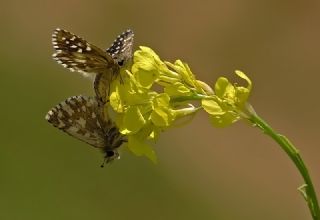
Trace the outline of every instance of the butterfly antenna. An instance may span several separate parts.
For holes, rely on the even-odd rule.
[[[103,168],[104,168],[105,165],[107,161],[107,157],[105,157],[103,161],[103,162],[100,167]]]

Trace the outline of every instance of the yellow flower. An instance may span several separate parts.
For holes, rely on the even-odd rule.
[[[210,116],[210,120],[213,125],[217,127],[224,127],[229,125],[235,122],[240,119],[241,115],[241,111],[242,111],[246,103],[252,88],[252,84],[250,79],[241,71],[234,72],[241,78],[247,81],[248,86],[244,87],[231,84],[226,77],[220,77],[217,81],[214,87],[215,95],[208,98],[202,100],[202,105],[205,110]]]
[[[112,81],[110,97],[109,96],[110,105],[116,114],[115,121],[119,128],[120,132],[128,137],[128,148],[136,155],[144,155],[156,163],[156,155],[151,145],[152,141],[156,141],[162,131],[175,126],[175,121],[180,118],[194,115],[202,108],[210,115],[210,119],[213,125],[220,127],[226,126],[236,121],[240,118],[240,112],[247,100],[251,89],[251,80],[243,73],[236,70],[236,74],[247,81],[248,87],[243,87],[231,84],[226,78],[220,77],[217,81],[213,89],[205,83],[196,79],[188,65],[179,60],[172,63],[166,61],[162,61],[156,53],[151,49],[147,47],[142,47],[134,53],[133,63],[131,69],[121,69],[122,81]],[[193,101],[200,101],[198,106],[193,106]]]

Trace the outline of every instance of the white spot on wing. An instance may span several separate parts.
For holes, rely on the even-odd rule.
[[[56,126],[59,128],[61,128],[65,127],[65,125],[62,120],[58,120],[59,122],[60,123]]]
[[[59,111],[58,113],[58,117],[61,118],[63,115],[62,111]]]
[[[87,131],[84,135],[84,137],[89,138],[90,137],[90,133],[88,132]]]
[[[76,121],[81,127],[85,128],[86,124],[86,120],[81,117],[82,118],[80,118],[77,120]]]
[[[63,108],[63,110],[64,110],[70,115],[68,116],[72,116],[74,114],[74,110],[65,102],[62,102],[61,104]]]
[[[75,105],[77,103],[75,101],[70,98],[69,97],[68,101],[71,105]]]
[[[78,135],[77,134],[79,130],[79,128],[74,126],[69,127],[68,129],[65,129],[69,132],[71,133],[69,134],[72,134],[77,137]]]
[[[89,107],[91,107],[93,103],[91,102],[93,101],[89,100],[88,101],[86,105]]]
[[[74,60],[79,63],[86,63],[87,61],[83,59],[77,59],[75,58]]]
[[[48,120],[50,119],[50,115],[48,114],[46,114],[45,119]]]

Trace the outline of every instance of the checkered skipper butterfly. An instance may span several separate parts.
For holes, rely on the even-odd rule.
[[[45,118],[51,124],[72,136],[93,146],[93,147],[100,148],[105,154],[105,161],[106,163],[119,158],[119,154],[117,150],[123,143],[127,141],[125,136],[122,135],[112,121],[103,113],[103,109],[98,104],[96,97],[88,97],[79,95],[71,97],[52,108],[47,114]]]
[[[110,47],[105,51],[97,47],[78,36],[68,31],[57,28],[52,35],[52,44],[56,52],[53,54],[53,58],[60,64],[71,71],[75,71],[87,76],[91,76],[95,77],[94,84],[94,89],[99,102],[100,100],[104,105],[109,94],[107,94],[109,90],[110,82],[119,76],[121,67],[127,64],[132,58],[132,53],[133,39],[134,35],[132,31],[129,29],[118,36]]]

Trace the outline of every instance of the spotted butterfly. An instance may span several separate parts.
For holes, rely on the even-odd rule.
[[[123,143],[127,141],[125,136],[121,134],[113,122],[104,114],[102,109],[99,105],[96,97],[88,97],[79,95],[71,97],[52,108],[46,115],[46,120],[54,126],[72,136],[93,146],[93,147],[100,148],[105,154],[105,162],[107,163],[119,158],[119,154],[117,150]]]
[[[94,83],[94,89],[99,102],[101,100],[104,105],[108,96],[110,82],[120,75],[120,68],[128,63],[132,58],[133,37],[134,37],[133,31],[129,29],[118,36],[110,47],[105,51],[97,47],[78,36],[68,31],[57,28],[52,35],[52,44],[56,52],[51,56],[60,64],[71,71],[75,71],[87,76],[92,76],[95,78]]]

